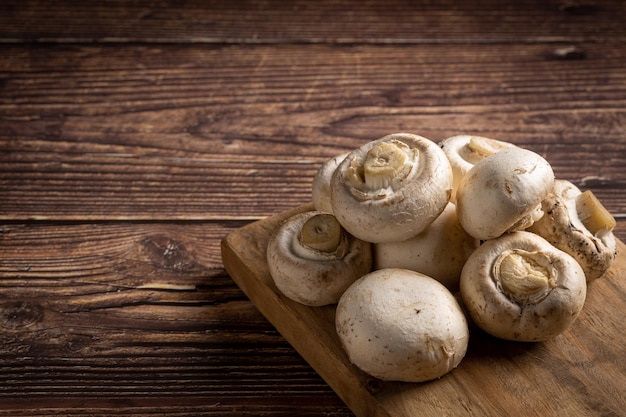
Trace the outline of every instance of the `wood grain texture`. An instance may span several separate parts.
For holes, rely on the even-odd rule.
[[[0,416],[102,415],[149,416],[353,416],[344,403],[263,316],[224,271],[219,251],[221,238],[246,224],[310,202],[311,176],[326,159],[393,131],[412,131],[437,141],[457,133],[478,133],[515,142],[541,153],[552,163],[558,175],[594,192],[618,219],[617,236],[626,241],[626,148],[624,118],[626,103],[626,9],[619,0],[437,1],[229,1],[110,0],[103,2],[8,0],[0,3],[0,377]],[[586,383],[586,372],[598,373],[580,361],[575,378]],[[597,415],[612,415],[600,406],[607,394],[597,393]],[[608,351],[601,346],[574,345],[573,350]],[[595,395],[598,387],[579,384],[572,388]],[[503,381],[512,396],[519,392]]]
[[[615,312],[621,309],[626,293],[623,277],[626,272],[626,246],[618,241],[618,257],[606,275],[590,285],[584,309],[576,321],[567,331],[555,338],[542,343],[518,343],[498,340],[472,327],[468,352],[458,368],[440,379],[420,384],[386,382],[370,377],[352,365],[345,354],[336,335],[334,319],[335,306],[314,307],[304,306],[283,296],[273,283],[267,267],[265,253],[269,236],[284,220],[298,212],[312,209],[310,205],[270,217],[233,232],[222,241],[222,253],[226,270],[262,312],[351,408],[357,416],[383,416],[387,417],[475,415],[486,416],[517,415],[566,415],[570,416],[609,415],[618,416],[625,407],[626,365],[622,360],[626,347],[626,324]]]
[[[274,329],[223,271],[219,248],[219,239],[243,223],[158,223],[141,224],[4,224],[0,232],[0,374],[0,415],[92,414],[99,415],[179,415],[269,415],[284,412],[297,405],[304,415],[318,415],[345,408],[328,387]]]
[[[144,220],[149,219],[258,219],[309,201],[312,176],[325,159],[392,132],[411,131],[438,141],[455,134],[471,133],[505,139],[539,152],[551,162],[557,175],[597,194],[613,214],[626,214],[626,142],[623,136],[624,107],[620,105],[626,91],[625,50],[608,45],[586,45],[592,55],[581,61],[560,61],[548,57],[554,46],[522,45],[469,45],[461,51],[440,45],[410,47],[349,46],[338,48],[330,46],[231,47],[115,46],[32,47],[25,50],[5,45],[1,76],[5,80],[0,101],[0,135],[3,202],[0,216],[9,220],[44,219]]]
[[[476,2],[436,1],[432,0],[413,2],[398,0],[387,1],[327,0],[312,3],[305,1],[230,1],[226,0],[177,2],[148,0],[128,2],[110,1],[84,7],[84,3],[71,0],[48,2],[27,2],[12,0],[3,2],[0,15],[0,26],[4,39],[11,42],[109,42],[210,43],[298,43],[302,44],[321,43],[485,43],[517,41],[530,42],[580,41],[584,40],[624,42],[626,34],[622,19],[626,10],[622,1],[614,0],[591,0],[586,2],[563,0],[503,2],[494,0]]]

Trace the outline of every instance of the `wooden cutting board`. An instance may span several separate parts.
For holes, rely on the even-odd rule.
[[[423,383],[384,382],[368,376],[350,363],[340,345],[334,326],[335,306],[310,307],[291,301],[278,292],[269,274],[265,258],[265,252],[269,236],[283,220],[296,213],[313,209],[311,204],[252,223],[233,232],[222,240],[222,258],[227,272],[262,313],[324,379],[357,416],[385,416],[389,417],[442,416],[617,416],[626,414],[626,259],[626,246],[618,240],[618,257],[605,276],[589,285],[585,308],[574,324],[563,334],[547,342],[539,343],[508,342],[491,337],[474,327],[470,328],[470,342],[466,356],[457,368],[440,379]]]

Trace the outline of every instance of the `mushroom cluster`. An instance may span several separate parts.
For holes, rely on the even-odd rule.
[[[467,351],[470,321],[494,337],[523,342],[545,341],[562,333],[576,320],[584,305],[588,283],[604,274],[616,257],[615,220],[590,191],[582,192],[568,181],[556,179],[550,164],[536,153],[508,142],[479,136],[457,135],[436,143],[424,137],[408,133],[396,133],[371,141],[352,151],[332,157],[321,166],[313,180],[312,194],[315,210],[290,217],[271,235],[267,251],[268,268],[278,290],[289,299],[310,306],[336,305],[335,324],[338,338],[349,360],[368,375],[384,380],[418,382],[439,378],[458,366]]]

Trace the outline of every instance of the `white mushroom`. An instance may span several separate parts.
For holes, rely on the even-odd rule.
[[[608,270],[616,256],[616,240],[612,232],[616,224],[615,219],[589,190],[583,192],[570,182],[565,180],[556,180],[552,191],[544,200],[542,205],[545,215],[532,226],[528,230],[541,236],[560,249],[574,257],[583,268],[588,282],[599,278]]]
[[[343,292],[350,284],[371,270],[372,264],[372,255],[371,244],[355,238],[342,229],[340,225],[332,214],[315,211],[311,211],[298,214],[287,219],[271,236],[267,248],[267,261],[271,276],[276,286],[285,296],[300,303],[312,306],[318,306],[336,303]]]
[[[371,242],[401,241],[417,235],[443,211],[448,202],[452,186],[452,175],[450,165],[442,150],[432,141],[423,137],[406,133],[396,133],[368,143],[351,152],[337,168],[331,180],[331,197],[332,211],[344,228],[356,237]]]
[[[334,172],[340,163],[344,160],[348,153],[344,153],[331,158],[324,162],[315,175],[313,179],[312,188],[312,198],[315,209],[321,211],[332,213],[332,208],[330,200],[330,182]]]
[[[463,303],[475,323],[486,332],[499,338],[517,341],[544,341],[554,337],[566,330],[577,317],[583,307],[586,295],[586,283],[584,273],[576,261],[569,255],[553,246],[538,235],[524,231],[507,234],[483,243],[469,258],[462,271],[460,283],[460,292]]]
[[[336,329],[341,343],[351,362],[366,373],[382,380],[418,382],[439,378],[456,367],[465,355],[469,337],[467,322],[459,305],[451,293],[438,281],[417,272],[401,269],[384,269],[369,273],[351,285],[340,299],[336,314]]]
[[[451,202],[456,202],[456,192],[459,186],[461,180],[470,169],[476,164],[491,155],[502,150],[516,145],[506,142],[481,136],[465,135],[457,135],[445,139],[440,142],[440,146],[446,155],[451,165],[453,176],[453,188],[451,196]]]
[[[549,163],[543,158],[532,151],[517,147],[509,147],[490,156],[475,165],[462,179],[457,194],[456,208],[460,223],[468,233],[478,239],[485,240],[497,237],[506,232],[526,229],[542,216],[541,203],[553,187],[554,173]]]
[[[478,247],[479,241],[465,232],[458,220],[454,204],[449,203],[443,212],[426,229],[416,236],[401,242],[389,242],[374,244],[374,269],[395,268],[403,268],[420,272],[437,280],[443,284],[451,291],[457,291],[462,268],[470,254]]]

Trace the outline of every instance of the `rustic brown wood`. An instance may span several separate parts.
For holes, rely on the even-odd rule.
[[[620,106],[626,86],[623,68],[626,50],[610,44],[584,44],[590,55],[583,61],[558,61],[548,56],[558,45],[481,45],[466,45],[461,51],[444,45],[426,45],[413,50],[403,46],[269,46],[228,48],[228,66],[222,48],[190,46],[152,46],[2,47],[4,83],[0,104],[0,149],[3,201],[2,219],[111,220],[184,219],[208,220],[228,218],[258,219],[310,201],[311,178],[324,159],[394,131],[411,131],[438,141],[452,135],[468,132],[505,139],[537,151],[551,161],[557,175],[595,192],[613,214],[626,215],[626,146],[623,135],[624,106]]]
[[[623,359],[626,348],[626,325],[619,313],[626,295],[626,286],[623,277],[626,273],[626,246],[618,241],[618,257],[604,277],[591,284],[583,313],[565,333],[545,343],[516,343],[497,340],[473,327],[468,352],[458,368],[438,380],[417,384],[384,382],[370,377],[352,365],[343,351],[335,332],[334,317],[335,306],[315,307],[304,306],[283,296],[273,283],[267,267],[265,253],[269,237],[280,223],[295,213],[312,209],[310,205],[251,224],[229,234],[221,243],[225,269],[261,311],[352,409],[357,416],[383,416],[387,417],[476,415],[487,416],[516,415],[564,415],[581,417],[598,414],[619,415],[625,408],[626,364]]]
[[[616,0],[441,1],[273,0],[260,2],[221,0],[202,1],[118,0],[103,2],[8,0],[0,3],[0,416],[84,415],[353,416],[345,404],[263,316],[223,270],[219,240],[243,225],[309,203],[312,175],[325,159],[399,129],[438,139],[466,131],[506,139],[539,152],[552,163],[558,175],[594,192],[618,219],[617,236],[626,241],[626,145],[623,122],[626,105],[626,3]],[[608,376],[580,360],[566,381],[578,384],[566,389],[596,395],[598,405],[611,393],[598,393],[598,385],[587,386],[586,372]],[[521,371],[532,373],[537,365],[520,359],[534,352],[507,351]],[[483,388],[511,399],[520,392],[505,381]],[[601,345],[573,345],[572,351],[611,352]],[[500,345],[489,343],[486,351],[493,354]],[[542,411],[546,406],[521,402]],[[611,415],[599,405],[597,415]],[[489,408],[479,402],[468,407]]]
[[[346,408],[328,387],[274,329],[223,271],[218,243],[223,236],[241,226],[242,222],[194,222],[129,224],[116,222],[97,224],[4,224],[0,231],[0,369],[0,415],[98,414],[105,415],[173,415],[183,411],[191,415],[288,415],[295,406],[305,415],[321,415]],[[49,411],[37,410],[44,405]]]
[[[95,42],[234,43],[368,43],[474,43],[519,41],[526,42],[547,42],[593,40],[624,42],[626,30],[623,24],[624,4],[618,0],[591,0],[586,2],[570,0],[530,0],[503,3],[497,0],[475,2],[446,0],[365,2],[354,0],[325,0],[312,3],[303,0],[286,2],[278,0],[260,2],[227,0],[171,2],[148,0],[128,2],[109,2],[86,6],[81,2],[67,0],[48,2],[28,2],[9,0],[0,5],[0,26],[4,38],[13,42],[35,41],[40,42]]]

